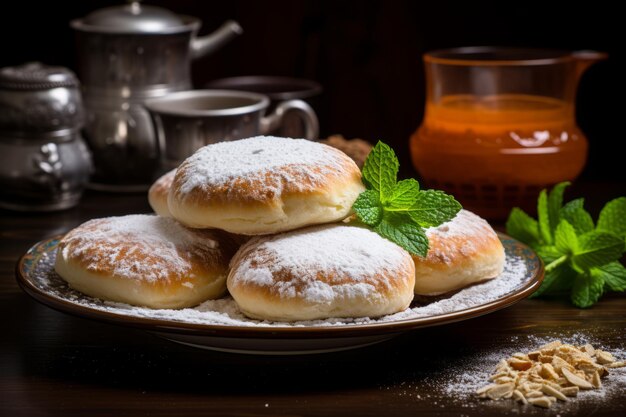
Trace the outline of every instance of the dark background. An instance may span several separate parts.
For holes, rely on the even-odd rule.
[[[553,48],[573,50],[592,49],[609,52],[609,60],[595,65],[584,75],[579,88],[577,113],[579,123],[591,142],[589,161],[582,177],[591,180],[625,181],[624,153],[618,150],[626,144],[625,130],[626,124],[624,46],[617,41],[626,37],[625,24],[611,2],[572,2],[508,2],[395,1],[233,0],[223,1],[162,0],[148,2],[179,13],[198,16],[204,23],[201,34],[212,31],[229,18],[238,20],[245,30],[245,34],[213,55],[196,62],[193,67],[193,77],[196,88],[210,80],[227,76],[260,74],[302,77],[319,81],[325,89],[317,107],[321,123],[321,136],[339,132],[347,137],[361,137],[370,141],[381,139],[392,144],[398,153],[404,166],[410,165],[408,153],[408,138],[421,121],[424,99],[424,83],[421,56],[425,51],[441,48],[475,45],[494,45]],[[75,68],[73,34],[68,25],[69,20],[83,16],[98,8],[123,3],[119,1],[20,2],[3,3],[0,31],[2,42],[1,67],[34,60]]]

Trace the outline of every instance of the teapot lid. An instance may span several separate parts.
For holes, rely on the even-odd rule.
[[[80,19],[73,20],[70,25],[75,29],[93,32],[98,32],[124,34],[162,34],[179,32],[190,30],[190,18],[186,18],[160,7],[141,5],[139,1],[130,1],[125,5],[108,7],[97,10]],[[198,20],[191,19],[192,23]]]
[[[0,88],[14,90],[41,90],[65,87],[66,88],[78,87],[79,83],[74,73],[67,68],[45,65],[39,62],[30,62],[18,66],[6,67],[0,69]]]

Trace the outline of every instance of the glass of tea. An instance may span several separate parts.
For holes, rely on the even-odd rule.
[[[423,122],[410,139],[412,160],[426,186],[441,189],[454,194],[466,208],[490,219],[504,219],[512,207],[519,206],[532,212],[540,190],[562,181],[575,179],[585,166],[588,142],[575,122],[575,95],[580,75],[593,63],[605,58],[605,54],[591,51],[569,52],[538,49],[525,49],[486,47],[465,47],[431,52],[424,55],[427,87],[427,98]]]

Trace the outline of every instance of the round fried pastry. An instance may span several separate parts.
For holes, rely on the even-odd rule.
[[[87,295],[107,300],[154,308],[178,308],[194,306],[205,300],[221,296],[226,290],[225,282],[228,272],[228,263],[237,246],[223,232],[188,229],[171,218],[149,215],[131,215],[91,220],[72,230],[61,239],[58,247],[55,270],[73,288]]]
[[[468,210],[461,210],[454,219],[437,227],[427,229],[426,233],[429,240],[429,252],[425,258],[413,255],[416,273],[415,288],[415,294],[432,296],[451,292],[479,282],[495,278],[503,271],[505,255],[503,246],[496,233],[486,221]]]
[[[158,216],[168,217],[172,217],[168,207],[168,195],[176,173],[175,169],[168,172],[159,178],[153,183],[148,192],[148,196],[149,204]]]
[[[233,258],[227,284],[229,291],[244,314],[255,319],[278,321],[291,321],[324,319],[336,317],[377,317],[402,311],[408,307],[413,298],[415,272],[412,258],[405,250],[365,228],[336,224],[311,227],[272,236],[255,237],[242,247]]]
[[[270,234],[294,229],[308,225],[339,221],[348,216],[354,201],[364,189],[360,171],[352,159],[340,151],[329,146],[307,140],[260,136],[247,139],[213,144],[203,147],[181,164],[177,170],[168,199],[168,206],[172,216],[188,226],[198,228],[218,228],[234,233],[249,235]]]

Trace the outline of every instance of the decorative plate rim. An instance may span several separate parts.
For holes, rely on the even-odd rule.
[[[501,240],[509,240],[521,249],[534,255],[535,267],[531,269],[532,277],[520,287],[492,301],[457,311],[431,316],[403,319],[385,322],[354,324],[339,326],[244,326],[192,323],[162,319],[140,317],[105,311],[69,301],[51,294],[40,288],[28,277],[27,260],[39,249],[62,237],[62,235],[53,236],[38,242],[19,258],[16,267],[16,278],[19,285],[27,294],[39,302],[58,311],[79,317],[92,319],[103,322],[137,328],[149,331],[183,334],[199,336],[243,338],[307,339],[349,337],[371,335],[394,334],[418,328],[429,327],[456,322],[480,316],[508,307],[529,296],[541,285],[544,275],[544,265],[540,258],[526,245],[501,232],[496,232]]]

